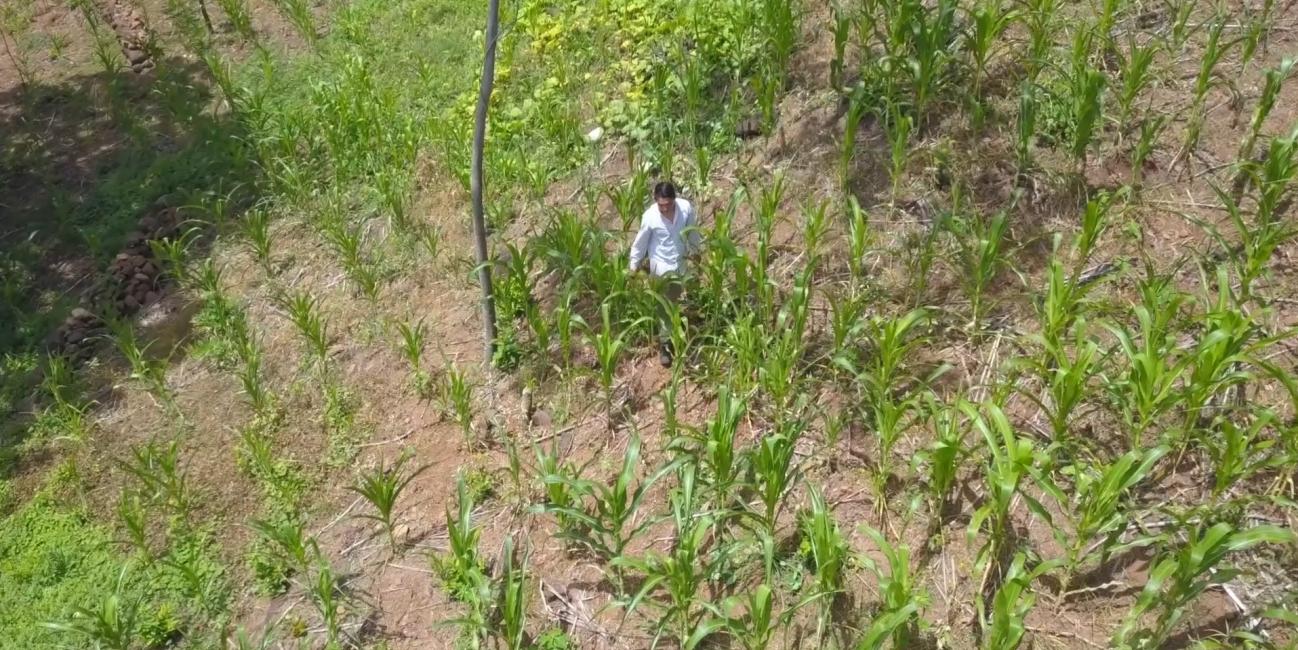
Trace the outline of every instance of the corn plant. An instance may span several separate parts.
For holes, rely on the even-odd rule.
[[[559,345],[563,368],[567,368],[571,366],[574,337],[574,332],[589,328],[584,319],[574,311],[572,303],[572,294],[566,294],[563,300],[553,310],[552,317],[555,324],[554,329]]]
[[[274,268],[272,259],[273,243],[270,232],[270,218],[269,211],[265,209],[252,209],[246,215],[243,222],[243,235],[246,240],[249,251],[268,275],[274,275]]]
[[[1298,230],[1282,219],[1264,218],[1261,211],[1272,207],[1259,202],[1259,211],[1252,220],[1246,217],[1243,209],[1231,195],[1213,184],[1213,189],[1226,212],[1238,238],[1238,243],[1234,247],[1217,230],[1216,226],[1206,221],[1199,222],[1227,251],[1236,248],[1240,251],[1230,256],[1232,264],[1236,267],[1241,302],[1254,298],[1254,283],[1262,276],[1276,249],[1298,234]]]
[[[308,0],[274,0],[274,4],[305,41],[309,45],[314,46],[318,39],[318,33]]]
[[[138,341],[133,328],[127,321],[109,320],[108,325],[111,336],[119,351],[129,364],[130,370],[129,378],[138,383],[155,399],[170,411],[175,410],[174,393],[168,385],[166,379],[167,358],[154,358],[150,353],[151,344],[141,345]]]
[[[865,257],[874,241],[874,237],[869,227],[868,216],[855,197],[850,197],[848,201],[850,215],[848,223],[849,255],[848,261],[853,281],[855,288],[865,278]]]
[[[327,220],[323,226],[323,236],[339,257],[344,271],[348,278],[364,296],[372,300],[377,300],[381,287],[382,273],[376,264],[364,250],[364,236],[361,228],[349,226],[340,218],[334,217]]]
[[[1135,332],[1123,325],[1105,325],[1118,341],[1118,348],[1125,370],[1108,380],[1107,387],[1125,421],[1131,446],[1139,447],[1145,432],[1162,416],[1180,402],[1181,397],[1177,390],[1180,379],[1187,371],[1187,360],[1176,351],[1171,328],[1181,312],[1185,297],[1175,290],[1167,278],[1155,277],[1143,282],[1141,287],[1142,303],[1132,308],[1140,329]]]
[[[915,636],[918,613],[927,601],[927,597],[915,580],[910,563],[910,551],[907,546],[891,544],[878,530],[864,525],[860,528],[871,540],[882,554],[887,566],[887,571],[867,555],[861,560],[877,581],[880,598],[880,608],[857,648],[861,650],[877,650],[882,648],[885,641],[891,640],[891,647],[896,649],[909,647],[910,641]]]
[[[904,361],[927,340],[918,330],[927,323],[929,317],[926,310],[916,309],[898,318],[873,317],[866,324],[866,333],[874,352],[858,377],[864,388],[865,405],[878,439],[878,451],[875,461],[875,486],[881,505],[885,503],[885,488],[893,473],[893,451],[902,434],[908,427],[920,404],[920,393],[911,391],[899,396],[898,386],[904,378]]]
[[[525,628],[528,603],[527,574],[528,559],[526,553],[521,560],[516,557],[513,538],[509,535],[503,543],[499,563],[499,576],[497,580],[495,612],[498,619],[496,635],[501,647],[510,650],[522,650],[535,646],[527,645]]]
[[[730,507],[731,490],[740,480],[740,458],[735,446],[740,421],[745,411],[745,401],[742,397],[736,399],[728,387],[724,387],[718,392],[716,414],[701,428],[686,427],[686,432],[670,445],[684,455],[688,464],[698,467],[700,471],[698,477],[713,492],[713,503],[718,508]]]
[[[1231,487],[1238,485],[1262,472],[1284,467],[1294,461],[1288,455],[1275,449],[1277,440],[1263,436],[1263,431],[1274,424],[1275,414],[1261,409],[1249,422],[1237,423],[1228,417],[1220,422],[1220,435],[1211,434],[1203,437],[1203,443],[1212,462],[1214,478],[1212,496],[1216,499],[1223,497]]]
[[[126,573],[124,568],[113,591],[104,595],[98,605],[92,608],[74,605],[67,620],[42,623],[43,627],[61,633],[75,636],[106,650],[129,650],[134,647],[138,629],[139,602],[126,600],[122,594]]]
[[[858,360],[854,345],[865,329],[865,301],[853,295],[843,295],[829,292],[826,297],[830,307],[830,330],[832,338],[831,359],[838,367],[856,367]]]
[[[1098,343],[1086,336],[1082,329],[1078,327],[1070,354],[1065,347],[1057,344],[1046,348],[1045,360],[1023,359],[1019,360],[1043,383],[1043,394],[1039,397],[1027,390],[1022,394],[1035,404],[1046,417],[1054,440],[1061,442],[1070,441],[1070,423],[1091,394],[1092,380],[1099,374],[1101,357]]]
[[[832,3],[830,8],[833,21],[833,56],[830,63],[830,84],[834,90],[841,93],[844,87],[844,77],[846,50],[853,22],[851,11],[837,1]]]
[[[1010,542],[1011,510],[1016,498],[1020,498],[1032,512],[1049,524],[1053,521],[1045,508],[1032,496],[1022,489],[1025,479],[1034,479],[1036,484],[1054,495],[1058,492],[1040,471],[1045,464],[1044,454],[1038,450],[1030,439],[1018,435],[999,406],[992,403],[984,404],[981,414],[972,404],[962,403],[961,408],[983,437],[988,454],[984,469],[987,491],[985,502],[973,513],[968,528],[968,539],[971,544],[981,532],[986,536],[976,555],[975,570],[981,572],[985,581],[991,571],[1000,567]],[[982,598],[979,594],[980,608]]]
[[[890,104],[888,111],[888,118],[885,122],[886,133],[890,148],[890,164],[889,171],[891,182],[891,190],[890,197],[891,203],[895,206],[900,191],[900,187],[910,155],[910,140],[914,125],[912,118],[908,115],[903,113],[896,104]]]
[[[132,448],[130,457],[117,463],[120,468],[134,477],[150,499],[160,501],[179,517],[186,518],[192,509],[194,496],[189,487],[185,473],[180,466],[178,442],[174,440],[165,446],[160,446],[154,442]]]
[[[991,616],[987,616],[980,604],[979,617],[984,640],[982,647],[988,650],[1016,650],[1021,647],[1027,629],[1025,619],[1035,604],[1036,597],[1030,586],[1037,578],[1055,567],[1054,562],[1044,562],[1029,570],[1025,569],[1026,555],[1019,553],[1014,557],[1004,575],[993,599]]]
[[[148,561],[152,561],[154,555],[148,540],[148,513],[138,491],[124,490],[120,493],[116,511],[119,519],[127,535],[127,542],[132,546]]]
[[[1041,71],[1049,64],[1048,56],[1050,49],[1055,43],[1059,23],[1057,19],[1060,4],[1059,0],[1029,0],[1024,10],[1025,23],[1029,34],[1029,44],[1027,60],[1027,85],[1036,84]]]
[[[966,39],[966,47],[972,62],[971,96],[976,105],[981,106],[982,98],[982,83],[987,72],[988,64],[1005,31],[1017,18],[1015,11],[1006,7],[1003,0],[979,0],[970,12],[969,20],[970,26]]]
[[[461,428],[466,447],[471,447],[474,441],[473,420],[474,416],[473,395],[474,388],[465,372],[461,371],[456,363],[452,362],[445,369],[443,382],[441,388],[441,408],[444,414],[453,416]]]
[[[638,167],[634,174],[629,177],[625,183],[608,188],[606,192],[620,218],[623,231],[630,231],[643,211],[644,202],[650,193],[647,170]]]
[[[271,421],[275,420],[275,396],[266,384],[265,378],[262,372],[262,356],[260,350],[251,339],[247,339],[240,347],[243,366],[237,372],[242,390],[254,412],[261,418]]]
[[[1068,79],[1072,133],[1070,152],[1078,165],[1078,174],[1084,173],[1087,160],[1087,152],[1093,139],[1096,128],[1101,124],[1103,108],[1103,93],[1107,80],[1104,73],[1090,66],[1088,61],[1091,53],[1091,31],[1079,30],[1073,44],[1071,73]]]
[[[801,465],[795,462],[795,450],[797,442],[804,430],[804,426],[797,420],[786,421],[781,429],[772,434],[761,437],[753,448],[746,451],[746,464],[753,478],[747,482],[754,486],[761,504],[760,520],[769,536],[774,539],[778,517],[787,494],[801,478]]]
[[[610,311],[610,305],[607,301],[601,304],[601,317],[602,327],[598,330],[589,327],[587,335],[589,343],[595,351],[599,366],[598,378],[602,392],[608,429],[612,431],[615,425],[613,402],[614,382],[619,361],[628,347],[628,339],[635,331],[634,325],[615,333]]]
[[[343,611],[342,604],[342,590],[339,578],[327,560],[318,556],[315,577],[307,586],[307,593],[324,623],[325,633],[325,649],[330,650],[341,650],[342,622]]]
[[[928,448],[918,454],[916,460],[926,465],[926,471],[916,473],[928,477],[928,500],[933,519],[930,531],[934,533],[939,531],[962,461],[967,457],[969,452],[964,443],[964,423],[959,420],[960,413],[959,409],[944,405],[939,405],[930,394],[925,399],[929,423],[935,437]]]
[[[218,4],[237,33],[249,43],[256,43],[256,33],[253,28],[251,12],[247,0],[216,0]]]
[[[608,562],[623,556],[628,544],[654,521],[649,518],[635,525],[633,521],[648,490],[661,478],[674,470],[677,463],[670,463],[660,468],[636,484],[636,472],[640,462],[641,440],[632,433],[620,472],[610,484],[560,473],[550,474],[542,477],[547,486],[557,483],[566,486],[573,494],[572,505],[548,504],[544,510],[564,516],[580,525],[577,530],[559,533],[561,537],[587,549]]]
[[[1004,253],[1008,223],[1006,212],[1000,212],[989,219],[974,218],[959,221],[958,251],[965,293],[970,303],[970,328],[978,328],[985,314],[988,289],[1005,264]]]
[[[809,547],[814,568],[815,588],[817,593],[824,595],[817,631],[818,644],[823,647],[823,638],[832,616],[832,604],[843,591],[849,554],[848,545],[835,520],[832,511],[827,504],[820,489],[812,485],[809,490],[809,507],[800,515],[800,526],[803,538]]]
[[[487,607],[487,601],[481,596],[490,591],[484,562],[480,555],[479,546],[481,531],[474,523],[473,516],[474,505],[472,496],[466,486],[463,472],[457,474],[456,486],[457,496],[454,512],[448,507],[445,517],[447,527],[449,550],[443,555],[432,556],[432,565],[451,597],[467,604],[473,610]]]
[[[281,297],[278,302],[283,314],[294,326],[305,343],[308,358],[322,369],[326,367],[329,361],[330,329],[327,321],[320,308],[320,301],[308,292],[304,291]]]
[[[1118,107],[1117,123],[1120,129],[1126,128],[1137,100],[1153,78],[1151,67],[1159,49],[1157,42],[1152,40],[1142,47],[1137,41],[1137,37],[1133,31],[1128,38],[1127,56],[1119,58],[1121,87],[1116,91],[1116,100]]]
[[[315,538],[306,534],[301,517],[294,515],[279,517],[268,520],[253,519],[249,525],[261,539],[270,544],[281,557],[297,572],[306,575],[314,559],[320,557],[320,549]]]
[[[867,90],[862,87],[857,87],[847,95],[848,107],[844,125],[844,132],[839,148],[839,180],[841,188],[846,189],[850,183],[852,172],[852,164],[857,146],[856,140],[860,125],[872,108],[872,104],[867,96]]]
[[[1216,74],[1216,67],[1224,56],[1236,41],[1221,42],[1221,38],[1226,27],[1227,21],[1225,16],[1217,16],[1209,27],[1208,34],[1201,56],[1200,67],[1194,82],[1192,103],[1185,131],[1185,138],[1176,162],[1188,162],[1198,145],[1206,115],[1205,101],[1209,90],[1225,81]]]
[[[776,614],[774,592],[766,582],[747,592],[747,597],[743,599],[735,597],[729,598],[725,603],[727,610],[742,609],[743,615],[727,615],[724,622],[727,634],[738,642],[740,647],[746,650],[765,650],[771,646],[776,631],[785,627],[800,608],[824,597],[818,594],[804,599],[798,603]]]
[[[403,467],[409,456],[403,455],[389,467],[382,462],[376,467],[362,473],[357,484],[348,488],[362,497],[374,507],[376,513],[357,516],[372,520],[382,524],[394,555],[399,548],[394,530],[396,502],[412,481],[429,467],[425,465],[410,472],[403,472]]]
[[[433,391],[433,383],[431,375],[423,368],[423,351],[427,329],[422,319],[412,324],[399,321],[396,326],[401,338],[399,348],[400,353],[410,367],[411,376],[410,380],[411,386],[419,397],[426,399],[431,398]]]
[[[1230,524],[1222,522],[1208,526],[1198,525],[1187,532],[1187,540],[1178,547],[1165,550],[1155,563],[1135,604],[1111,641],[1111,647],[1127,650],[1162,647],[1190,604],[1208,588],[1230,581],[1239,571],[1221,565],[1229,554],[1246,550],[1264,544],[1279,544],[1292,545],[1298,538],[1292,530],[1266,525],[1241,530]],[[1145,623],[1149,614],[1155,615],[1151,624]]]
[[[714,567],[705,553],[705,546],[711,533],[720,522],[712,512],[698,512],[703,505],[698,495],[695,467],[683,463],[677,470],[678,484],[669,497],[671,522],[674,526],[674,543],[670,554],[651,553],[643,558],[619,556],[612,560],[614,567],[633,570],[645,576],[645,582],[627,604],[626,612],[634,611],[645,599],[648,594],[661,587],[668,593],[666,603],[653,603],[661,607],[662,612],[655,627],[655,643],[663,634],[674,638],[681,648],[696,648],[707,638],[724,627],[724,619],[716,615],[715,609],[707,599],[703,587]]]
[[[1127,502],[1129,492],[1149,477],[1169,450],[1165,445],[1146,450],[1134,449],[1108,463],[1077,462],[1063,468],[1063,473],[1073,478],[1072,500],[1063,510],[1072,521],[1072,536],[1060,539],[1064,548],[1062,590],[1069,589],[1072,578],[1085,563],[1096,557],[1101,565],[1105,563],[1121,537],[1129,528],[1130,511]],[[1099,537],[1100,542],[1092,544]]]
[[[1266,157],[1250,174],[1252,183],[1258,192],[1256,214],[1257,220],[1268,223],[1281,217],[1279,213],[1289,196],[1295,178],[1298,174],[1298,128],[1285,137],[1278,137],[1270,140]]]

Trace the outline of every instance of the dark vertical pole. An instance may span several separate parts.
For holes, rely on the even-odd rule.
[[[483,196],[484,187],[483,166],[485,136],[489,103],[493,87],[498,28],[499,0],[489,0],[485,44],[485,56],[475,117],[475,126],[472,155],[471,184],[474,236],[481,291],[481,305],[484,330],[484,351],[486,363],[491,363],[494,351],[494,345],[497,335],[495,310],[490,265],[488,259]]]

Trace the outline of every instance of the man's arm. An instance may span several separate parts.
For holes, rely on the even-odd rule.
[[[642,217],[640,228],[635,237],[632,244],[630,254],[630,269],[632,273],[636,272],[648,254],[648,250],[652,234],[652,230],[647,218]]]

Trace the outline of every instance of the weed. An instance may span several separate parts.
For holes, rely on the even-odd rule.
[[[375,514],[364,514],[359,516],[377,521],[382,525],[394,555],[399,549],[394,530],[396,502],[402,493],[417,476],[429,467],[426,464],[408,473],[403,473],[402,468],[408,457],[404,455],[390,467],[380,463],[377,467],[362,473],[358,483],[348,489],[361,496],[375,508]]]

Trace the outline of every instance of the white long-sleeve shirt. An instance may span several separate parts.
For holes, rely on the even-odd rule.
[[[670,222],[662,216],[656,204],[651,204],[642,215],[641,225],[632,244],[630,255],[630,267],[633,273],[638,269],[643,260],[648,259],[651,273],[656,276],[683,270],[685,257],[701,247],[701,239],[697,230],[697,218],[695,210],[690,201],[677,197],[674,217]]]

